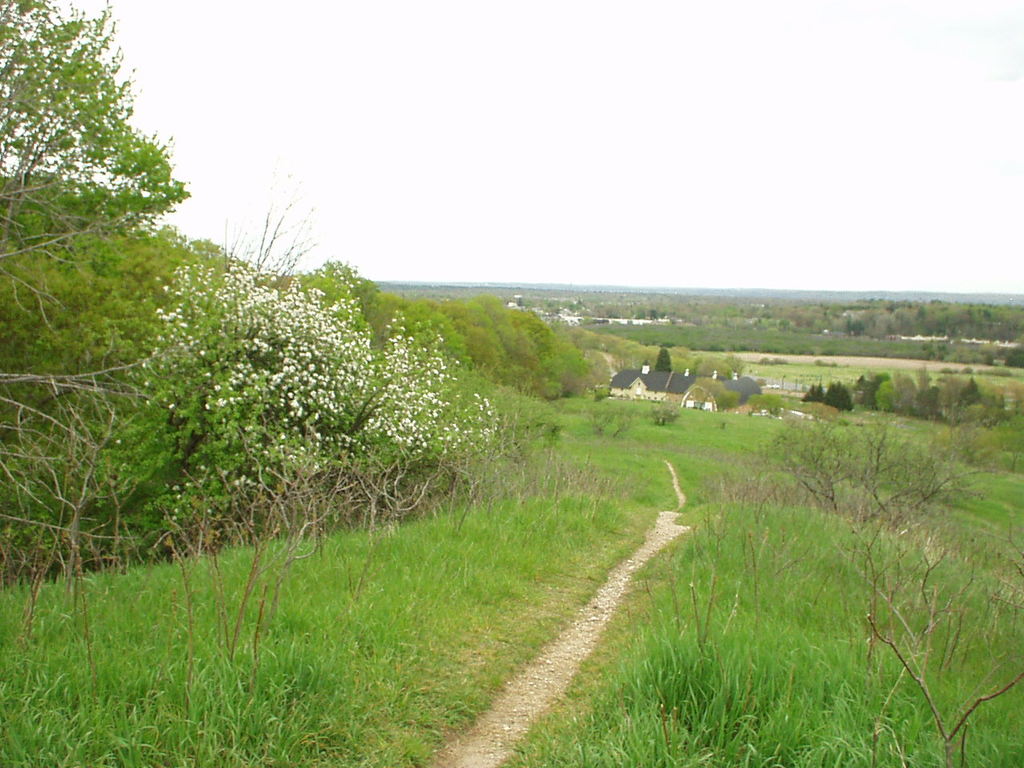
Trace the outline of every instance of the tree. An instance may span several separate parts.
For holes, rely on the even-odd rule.
[[[766,411],[772,415],[780,415],[786,407],[782,397],[776,394],[757,394],[751,396],[747,401],[751,408],[752,412]]]
[[[876,394],[883,383],[889,380],[889,374],[885,373],[878,373],[867,379],[864,375],[859,377],[854,388],[854,396],[855,402],[870,409],[874,409],[878,408],[876,401]]]
[[[437,351],[398,334],[377,349],[371,344],[371,331],[361,315],[355,286],[344,296],[338,285],[333,307],[325,306],[318,291],[304,289],[298,280],[278,288],[276,279],[241,263],[230,263],[226,272],[204,266],[182,269],[173,288],[171,309],[160,313],[165,326],[160,348],[148,366],[146,388],[151,396],[139,420],[139,454],[126,461],[126,473],[155,455],[164,457],[156,472],[175,478],[177,489],[166,504],[179,519],[221,513],[238,505],[237,499],[265,492],[267,477],[289,478],[297,471],[354,473],[361,485],[373,483],[367,472],[414,475],[419,469],[434,467],[441,458],[481,448],[493,434],[490,406],[483,398],[455,385],[455,375]]]
[[[959,404],[964,407],[968,407],[976,404],[982,402],[982,396],[978,386],[973,376],[972,376],[960,392],[959,400]]]
[[[1018,347],[1006,353],[1004,364],[1007,366],[1012,367],[1024,368],[1024,346],[1018,346]]]
[[[60,541],[71,541],[72,552],[66,563],[69,574],[78,568],[79,516],[106,492],[99,487],[99,455],[131,390],[123,379],[124,347],[132,347],[146,331],[133,323],[138,307],[122,313],[126,283],[113,275],[134,256],[108,258],[103,243],[113,235],[136,236],[148,229],[157,218],[187,196],[183,183],[173,179],[167,148],[131,127],[132,100],[128,82],[118,78],[119,57],[112,47],[112,26],[107,12],[91,20],[53,0],[0,0],[0,280],[0,335],[11,344],[0,354],[0,472],[6,492],[0,506],[12,513],[3,533],[18,542],[53,537],[55,551]]]
[[[824,402],[825,394],[823,387],[819,384],[813,384],[808,390],[802,398],[803,402]]]
[[[112,51],[112,26],[108,12],[91,21],[75,11],[64,17],[54,0],[0,0],[0,262],[28,253],[56,254],[68,251],[82,233],[109,233],[147,224],[188,196],[182,183],[173,179],[167,148],[138,132],[128,122],[133,109],[129,83],[118,78],[119,55]]]
[[[895,410],[896,400],[895,388],[890,378],[881,383],[876,391],[875,398],[875,406],[878,410],[886,412],[891,412]]]
[[[666,401],[652,404],[651,413],[651,417],[654,424],[658,426],[664,426],[673,423],[679,418],[680,412],[680,407],[677,403]]]
[[[989,441],[993,446],[1007,454],[1010,460],[1010,472],[1016,472],[1019,458],[1024,454],[1024,416],[1017,414],[1009,420],[993,428],[989,434]]]
[[[740,393],[727,389],[723,387],[721,392],[716,395],[716,406],[719,411],[727,411],[735,408],[739,405]]]
[[[877,519],[891,525],[902,524],[909,518],[919,515],[932,506],[968,494],[968,474],[952,456],[899,436],[885,424],[855,429],[822,422],[807,424],[792,424],[772,442],[772,455],[820,505],[829,510],[860,520]]]
[[[822,402],[835,408],[841,411],[849,411],[853,409],[853,401],[849,390],[840,382],[831,382],[825,395]]]
[[[670,372],[672,371],[672,363],[669,351],[666,347],[660,347],[654,368],[655,371]]]

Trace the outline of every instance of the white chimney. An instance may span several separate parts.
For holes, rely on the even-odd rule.
[[[711,378],[717,380],[718,374],[717,370],[714,370]]]
[[[684,375],[685,376],[687,377],[690,376],[690,369],[688,368],[686,368]]]
[[[646,375],[650,373],[650,368],[649,364],[644,363],[641,370],[642,375]]]
[[[738,380],[739,377],[738,372],[734,371],[732,375],[732,379],[734,380]]]

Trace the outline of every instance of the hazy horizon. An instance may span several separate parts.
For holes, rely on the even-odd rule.
[[[312,212],[310,266],[331,259],[346,261],[371,280],[701,285],[742,289],[869,290],[1024,294],[1024,144],[1024,5],[1006,0],[841,0],[828,4],[799,0],[767,5],[744,0],[727,7],[671,1],[629,6],[561,1],[493,5],[459,1],[320,4],[299,0],[284,13],[278,4],[255,2],[239,8],[184,0],[171,15],[138,0],[112,0],[126,71],[134,74],[137,125],[173,144],[177,173],[193,195],[169,220],[188,235],[228,243],[257,224],[271,204]],[[74,3],[95,14],[102,0]]]
[[[1024,304],[1024,295],[1001,292],[900,291],[884,290],[781,289],[761,288],[725,288],[690,286],[641,286],[576,283],[550,283],[522,281],[468,282],[460,281],[420,281],[382,280],[373,282],[386,288],[412,287],[410,288],[506,289],[510,291],[518,289],[542,291],[574,291],[580,293],[631,293],[659,295],[700,296],[715,296],[745,298],[803,298],[814,300],[833,298],[839,300],[872,299],[910,301],[939,301],[957,303]]]

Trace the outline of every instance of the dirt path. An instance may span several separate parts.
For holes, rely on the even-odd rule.
[[[676,524],[677,510],[660,512],[655,526],[648,532],[645,542],[633,555],[616,566],[591,601],[581,609],[573,623],[534,660],[508,682],[490,710],[482,715],[471,729],[449,743],[438,755],[432,764],[436,768],[496,768],[511,756],[514,745],[524,736],[533,722],[558,698],[563,694],[585,658],[593,651],[605,627],[625,595],[632,575],[666,545],[689,528]],[[686,502],[673,466],[666,460],[678,501],[677,511]]]

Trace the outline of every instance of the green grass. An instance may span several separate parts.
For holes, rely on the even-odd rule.
[[[958,515],[966,524],[969,530],[985,530],[997,535],[1005,535],[1013,528],[1020,529],[1024,524],[1024,474],[994,473],[982,473],[975,478],[976,495],[962,499],[955,506]]]
[[[255,629],[266,577],[258,583],[241,625],[240,641],[232,659],[227,650],[219,605],[226,609],[229,636],[253,557],[251,549],[234,549],[192,566],[192,668],[187,593],[180,571],[171,564],[85,577],[86,612],[58,584],[42,588],[31,641],[20,639],[25,591],[9,590],[0,599],[0,766],[276,766],[309,765],[385,766],[422,764],[448,729],[463,726],[485,707],[500,684],[554,634],[601,582],[610,567],[637,546],[655,510],[641,510],[625,495],[583,493],[589,481],[578,473],[550,470],[559,464],[548,457],[523,474],[550,474],[541,494],[510,497],[486,507],[420,520],[379,533],[351,532],[331,536],[310,558],[297,562],[284,588],[275,622],[257,637]]]
[[[874,641],[865,617],[871,606],[871,591],[863,573],[866,532],[815,510],[789,507],[726,504],[709,491],[695,495],[687,516],[698,528],[675,545],[671,557],[654,560],[639,576],[643,585],[629,610],[616,616],[604,647],[587,663],[565,702],[532,732],[513,766],[807,766],[942,765],[943,750],[926,704],[887,648]],[[882,534],[876,545],[880,562],[892,564],[901,551],[904,574],[917,573],[898,592],[899,606],[915,622],[923,622],[920,552],[948,548],[947,560],[935,571],[928,585],[946,596],[967,589],[957,604],[965,619],[949,668],[934,664],[928,678],[940,708],[949,715],[959,704],[991,689],[1024,666],[1024,614],[991,596],[1013,597],[1003,583],[1017,576],[992,550],[999,545],[1006,554],[1005,527],[1024,522],[1024,477],[986,474],[975,479],[979,497],[960,501],[953,515],[933,521],[943,536]],[[741,417],[722,430],[695,413],[665,429],[663,441],[655,433],[637,434],[638,442],[655,441],[661,448],[683,434],[698,451],[692,455],[695,470],[681,466],[691,481],[734,453],[744,475],[743,453],[769,437],[779,422]],[[1024,765],[1024,687],[981,707],[972,718],[965,752],[971,765],[1010,766]],[[935,440],[939,426],[914,422],[903,431],[923,441]],[[931,637],[937,650],[956,637],[956,623],[939,624]]]
[[[919,370],[913,369],[899,369],[885,363],[866,361],[848,364],[836,361],[828,356],[821,356],[822,365],[807,363],[770,364],[758,362],[745,363],[744,374],[755,378],[776,379],[799,384],[805,387],[815,384],[827,385],[835,380],[848,386],[854,384],[860,376],[870,377],[877,373],[901,373],[916,379]],[[974,370],[970,365],[951,363],[936,371],[929,371],[929,377],[934,384],[947,374],[963,378],[973,377],[978,383],[1001,392],[1008,382],[1021,382],[1021,376],[1017,369],[1007,368],[998,370],[1012,375],[1006,376],[994,375]]]
[[[566,456],[588,462],[598,470],[620,478],[629,483],[638,503],[656,506],[674,499],[670,477],[664,465],[665,460],[672,462],[679,475],[681,485],[691,502],[701,502],[710,479],[748,463],[754,454],[767,444],[782,425],[778,420],[731,413],[710,413],[684,409],[675,423],[656,426],[650,418],[652,403],[605,399],[597,403],[583,399],[564,400],[559,404],[566,438],[561,447]],[[625,414],[632,418],[631,427],[617,438],[595,435],[589,414],[601,411]]]
[[[858,571],[857,549],[864,544],[843,522],[806,509],[767,509],[760,512],[732,507],[679,544],[672,559],[648,568],[643,610],[620,618],[611,634],[614,648],[590,664],[565,711],[556,712],[535,730],[514,766],[804,766],[941,765],[942,750],[923,700],[882,645],[867,643],[870,633],[864,618],[871,604],[868,586]],[[962,650],[951,668],[929,675],[941,708],[949,712],[979,684],[980,692],[992,689],[995,679],[984,680],[994,652],[1012,658],[998,679],[1020,668],[1024,627],[1007,609],[995,617],[985,589],[996,587],[992,576],[979,576],[965,604],[968,615]],[[1008,767],[1024,764],[1024,746],[1017,737],[1024,726],[1024,690],[1018,690],[981,708],[973,718],[967,745],[970,764]],[[951,589],[968,581],[968,569],[953,563],[938,574],[940,589]],[[934,632],[938,648],[953,631],[944,625]],[[907,610],[917,619],[913,588],[907,588]]]
[[[679,346],[716,352],[733,352],[750,351],[780,354],[838,355],[877,356],[927,359],[930,355],[928,346],[922,342],[881,340],[864,337],[828,336],[803,332],[741,327],[670,325],[629,326],[615,325],[594,325],[586,327],[594,331],[632,340],[648,346]],[[970,355],[975,351],[955,344],[955,352]]]
[[[464,727],[487,706],[504,681],[560,630],[616,563],[635,549],[657,511],[675,506],[665,460],[671,461],[690,500],[683,518],[698,527],[639,573],[640,583],[564,704],[534,732],[519,765],[809,766],[888,765],[937,766],[938,746],[927,711],[881,647],[868,656],[865,583],[850,556],[858,541],[847,524],[811,510],[724,504],[716,489],[719,481],[765,474],[756,455],[784,425],[769,418],[685,411],[669,426],[654,426],[647,403],[572,399],[556,404],[561,437],[550,452],[516,464],[497,464],[489,504],[413,521],[389,530],[338,532],[292,569],[273,622],[257,634],[259,610],[269,611],[274,570],[261,577],[244,612],[234,655],[227,648],[253,557],[252,550],[234,549],[192,565],[187,589],[180,570],[169,563],[85,577],[85,609],[56,582],[41,591],[31,640],[22,637],[23,588],[0,595],[0,766],[409,766],[426,764],[448,732]],[[982,674],[991,650],[1021,653],[1024,617],[976,596],[970,600],[972,644],[935,686],[949,706]],[[967,752],[973,765],[1023,765],[1024,691],[1017,691],[981,709],[971,727]],[[1021,519],[1022,476],[987,474],[977,478],[981,496],[960,502],[950,521],[966,536],[985,533],[984,546]],[[995,557],[972,563],[956,552],[942,572],[942,586],[974,572],[979,589],[1004,576]],[[633,417],[619,437],[595,434],[593,413]],[[942,426],[900,420],[905,433],[923,441],[941,439]]]

